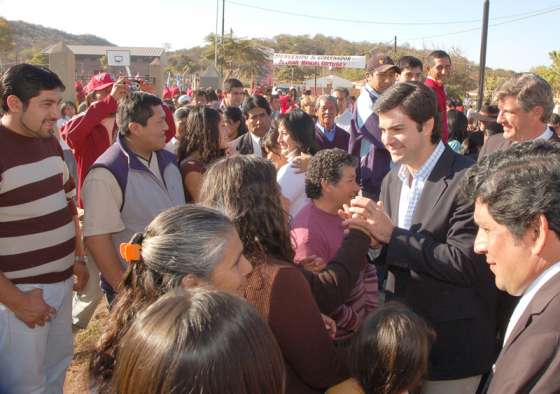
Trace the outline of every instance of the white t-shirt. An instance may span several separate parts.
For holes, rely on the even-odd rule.
[[[277,181],[281,188],[281,192],[290,202],[290,206],[289,213],[292,218],[310,201],[305,192],[305,173],[296,173],[296,169],[289,162],[278,170],[277,177]]]

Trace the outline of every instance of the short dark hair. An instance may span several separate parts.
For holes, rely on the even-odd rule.
[[[65,86],[57,74],[45,67],[22,63],[14,66],[8,69],[2,76],[0,83],[0,95],[3,111],[9,112],[9,108],[7,102],[8,96],[13,95],[19,98],[23,105],[24,111],[27,107],[30,99],[39,95],[41,91],[59,89],[64,92]]]
[[[75,103],[72,101],[65,101],[60,105],[60,109],[61,115],[64,115],[65,110],[70,107],[74,109],[75,112],[77,112],[77,108]]]
[[[410,56],[406,55],[408,56],[403,56],[398,60],[397,64],[400,70],[402,70],[405,68],[414,68],[418,67],[423,68],[423,65],[421,60],[413,56]]]
[[[207,98],[207,94],[208,94],[206,90],[202,89],[198,89],[193,92],[193,97],[202,97]]]
[[[436,97],[433,91],[428,87],[422,83],[417,81],[409,81],[396,84],[391,87],[378,98],[374,106],[374,110],[377,114],[387,112],[398,107],[410,118],[416,122],[418,131],[422,131],[422,125],[427,121],[434,118],[434,125],[431,134],[431,141],[434,145],[441,139],[440,128],[440,123]]]
[[[318,146],[315,140],[315,122],[311,116],[299,109],[281,115],[279,119],[279,124],[283,124],[294,141],[300,153],[305,153],[313,155],[319,150]]]
[[[255,308],[240,298],[222,292],[200,288],[185,290],[179,288],[168,293],[141,313],[121,339],[112,385],[115,392],[123,393],[150,392],[176,393],[180,392],[205,393],[263,393],[280,394],[284,392],[285,382],[285,369],[282,353],[269,326],[261,317]]]
[[[245,117],[250,111],[256,108],[260,108],[265,109],[268,115],[272,114],[271,113],[271,109],[267,100],[263,96],[259,95],[254,95],[246,98],[242,105],[242,111]]]
[[[449,54],[446,52],[442,50],[434,50],[429,54],[427,59],[427,63],[429,67],[432,67],[435,59],[439,59],[446,58],[451,62],[451,58]]]
[[[244,88],[243,83],[239,80],[235,78],[229,78],[224,81],[224,84],[223,89],[225,93],[230,93],[233,88]]]
[[[321,197],[322,193],[321,181],[326,181],[332,184],[336,184],[341,180],[344,166],[351,166],[355,168],[357,165],[356,159],[350,154],[338,148],[328,149],[319,151],[310,161],[306,174],[305,183],[305,191],[308,198],[313,199],[317,199]]]
[[[206,97],[208,102],[218,101],[219,99],[218,95],[216,93],[213,88],[208,88],[206,91]]]
[[[349,96],[349,90],[347,88],[343,87],[336,87],[333,92],[337,92],[341,93],[345,95],[345,98],[348,98]]]
[[[556,113],[553,113],[550,118],[549,123],[552,124],[560,124],[560,115]]]
[[[367,317],[353,338],[350,354],[350,368],[351,376],[356,379],[366,393],[382,393],[386,394],[399,393],[416,388],[427,371],[430,348],[435,336],[434,332],[423,319],[404,305],[397,302],[389,302]]]
[[[129,125],[130,122],[138,123],[143,126],[147,126],[148,119],[154,115],[153,106],[163,105],[162,100],[156,96],[145,92],[138,91],[136,92],[132,92],[120,102],[117,110],[116,119],[120,134],[125,136],[130,134]]]
[[[450,109],[452,110],[447,111],[448,122],[449,136],[449,140],[454,139],[461,143],[466,138],[468,131],[468,120],[464,113],[454,109]]]
[[[526,142],[516,143],[506,150],[496,152],[481,159],[466,173],[462,187],[462,196],[471,201],[478,200],[487,206],[489,213],[496,222],[505,226],[516,238],[521,238],[535,222],[541,214],[546,217],[550,229],[560,236],[560,175],[560,143],[537,140]]]

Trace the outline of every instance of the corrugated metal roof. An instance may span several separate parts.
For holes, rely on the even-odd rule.
[[[107,50],[113,50],[130,51],[130,56],[149,57],[161,57],[165,51],[165,48],[149,47],[127,47],[105,46],[76,45],[67,45],[70,50],[76,55],[91,55],[102,56],[107,54]],[[45,49],[42,53],[50,54],[55,44]]]

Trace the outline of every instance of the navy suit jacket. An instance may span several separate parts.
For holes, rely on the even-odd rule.
[[[384,248],[376,263],[384,264],[395,277],[395,293],[387,293],[387,299],[396,299],[404,303],[421,316],[435,329],[437,336],[429,358],[429,380],[459,379],[488,372],[497,354],[495,336],[495,314],[496,292],[493,276],[486,263],[484,256],[476,255],[473,250],[476,229],[473,217],[474,207],[472,202],[462,201],[458,195],[463,177],[473,161],[454,152],[447,146],[427,180],[413,216],[410,230],[395,228],[389,242]],[[381,189],[381,197],[386,211],[396,226],[397,222],[402,183],[398,175],[399,166],[395,166],[384,180]]]
[[[345,130],[335,125],[335,136],[332,142],[327,139],[322,131],[316,125],[315,132],[315,140],[318,146],[319,150],[328,149],[338,148],[348,152],[349,140],[350,136]]]

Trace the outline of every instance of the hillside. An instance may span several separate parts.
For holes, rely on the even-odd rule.
[[[67,44],[96,45],[106,45],[113,46],[114,44],[98,36],[88,34],[78,35],[67,33],[63,31],[22,21],[8,21],[12,39],[16,47],[8,55],[8,59],[14,59],[17,53],[18,59],[26,59],[30,58],[37,52],[52,44],[63,41]]]

